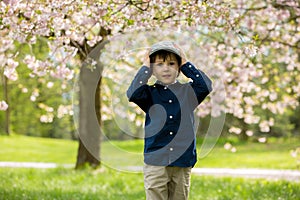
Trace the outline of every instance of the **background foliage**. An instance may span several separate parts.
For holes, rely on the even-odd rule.
[[[176,33],[189,39],[176,41],[187,53],[189,58],[208,74],[214,81],[214,92],[210,95],[210,99],[201,105],[195,114],[201,118],[201,128],[199,135],[204,134],[210,120],[210,116],[215,117],[223,113],[227,114],[223,135],[233,134],[244,140],[250,137],[254,140],[268,136],[282,137],[299,136],[299,101],[300,87],[299,62],[300,54],[299,49],[300,39],[299,30],[300,10],[298,1],[269,0],[248,2],[243,0],[235,1],[175,1],[171,2],[157,1],[97,1],[93,2],[79,1],[42,1],[21,1],[7,0],[1,2],[0,12],[1,56],[2,86],[9,92],[2,92],[1,110],[8,109],[10,119],[9,123],[12,131],[21,134],[51,137],[76,138],[72,117],[72,87],[76,79],[82,61],[93,48],[107,38],[111,45],[105,46],[105,52],[111,55],[114,62],[103,59],[99,60],[107,70],[104,79],[102,101],[103,127],[106,138],[125,139],[141,136],[142,113],[136,108],[129,112],[117,112],[115,100],[116,91],[123,95],[126,86],[140,65],[142,55],[135,51],[129,52],[134,49],[148,46],[156,41],[164,39],[180,39]],[[130,122],[127,128],[132,135],[123,135],[125,131],[118,118],[128,118]],[[5,133],[5,113],[0,113],[1,126]],[[191,49],[191,41],[203,51]],[[156,30],[156,38],[148,33]],[[123,39],[114,43],[117,38]],[[113,112],[115,116],[108,116]]]

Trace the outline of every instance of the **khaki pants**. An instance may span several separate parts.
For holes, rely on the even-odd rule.
[[[146,195],[146,200],[188,200],[188,194],[190,186],[191,167],[184,168],[182,167],[175,167],[155,166],[144,164],[144,183]]]

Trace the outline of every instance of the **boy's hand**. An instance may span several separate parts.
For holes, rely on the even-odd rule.
[[[143,60],[143,66],[145,66],[149,68],[150,68],[150,59],[149,55],[150,53],[150,49],[147,49]]]
[[[184,65],[187,61],[187,59],[185,54],[183,50],[182,51],[182,47],[181,49],[177,44],[174,43],[174,46],[178,49],[180,50],[181,62],[181,66],[180,67]]]

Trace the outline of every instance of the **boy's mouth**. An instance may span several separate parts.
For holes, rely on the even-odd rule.
[[[163,78],[170,78],[172,76],[170,75],[162,75]]]

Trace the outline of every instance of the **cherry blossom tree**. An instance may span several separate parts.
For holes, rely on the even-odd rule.
[[[299,103],[300,57],[300,37],[299,33],[300,11],[299,2],[295,1],[289,1],[280,0],[276,1],[254,1],[248,2],[239,1],[231,6],[236,16],[236,21],[235,30],[238,34],[240,41],[245,44],[244,49],[245,54],[239,56],[235,52],[239,49],[229,44],[237,41],[224,39],[225,43],[219,45],[219,51],[228,54],[222,57],[220,65],[226,66],[225,78],[228,85],[226,112],[232,114],[236,117],[242,119],[243,123],[246,127],[236,127],[238,131],[233,131],[232,133],[252,136],[253,133],[247,129],[252,124],[258,124],[259,131],[267,133],[275,123],[274,116],[281,115],[289,108],[295,109]],[[261,109],[264,111],[262,115]]]
[[[300,92],[299,59],[300,38],[299,31],[300,11],[298,2],[280,0],[248,1],[242,0],[232,1],[228,0],[204,1],[173,1],[169,2],[158,0],[123,0],[91,1],[76,0],[60,1],[56,0],[30,1],[5,0],[0,3],[0,33],[1,37],[0,64],[4,75],[11,82],[18,78],[18,62],[15,61],[19,53],[12,53],[16,43],[34,44],[40,36],[48,39],[49,54],[48,59],[40,60],[33,55],[26,56],[23,62],[32,70],[32,78],[49,75],[57,78],[69,80],[74,78],[75,72],[69,65],[77,66],[80,70],[79,93],[79,148],[77,162],[77,168],[87,162],[95,166],[100,165],[100,129],[95,125],[101,122],[101,115],[105,110],[101,112],[101,89],[102,73],[105,66],[101,61],[101,52],[114,36],[136,30],[143,31],[166,27],[189,33],[191,38],[207,52],[207,59],[213,66],[206,72],[215,80],[213,93],[210,101],[200,106],[197,114],[202,117],[211,114],[214,118],[223,113],[229,113],[244,123],[245,127],[232,127],[228,130],[235,134],[245,134],[250,136],[252,132],[248,125],[257,124],[262,132],[269,132],[271,127],[276,123],[272,117],[260,116],[257,111],[262,109],[273,114],[281,114],[288,108],[297,106]],[[0,109],[4,110],[11,105],[1,100]],[[90,114],[96,108],[96,117]],[[84,143],[92,144],[89,148]],[[95,94],[95,99],[90,96]],[[189,55],[194,58],[198,56]]]

